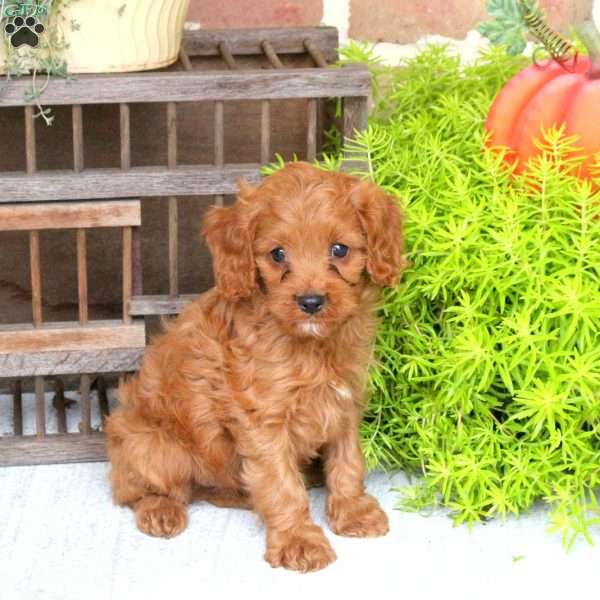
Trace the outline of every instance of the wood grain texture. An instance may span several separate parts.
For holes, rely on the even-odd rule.
[[[142,253],[141,230],[140,226],[133,229],[132,251],[133,271],[133,293],[137,295],[141,295],[143,291],[143,268]]]
[[[276,69],[283,69],[284,67],[277,53],[270,42],[270,41],[264,39],[261,44],[261,48],[268,60],[272,67]]]
[[[100,411],[103,416],[107,416],[110,414],[110,410],[107,391],[108,389],[106,380],[104,376],[97,376],[96,383],[98,394],[99,405]]]
[[[43,376],[36,376],[34,379],[35,401],[36,425],[36,437],[39,439],[44,438],[46,434],[46,422],[45,399],[45,385]]]
[[[29,232],[30,262],[31,287],[32,305],[32,313],[33,323],[36,327],[41,325],[43,320],[42,307],[41,261],[40,260],[40,240],[39,231],[35,230]],[[13,206],[8,208],[14,210]]]
[[[120,142],[121,164],[121,168],[125,170],[129,169],[131,166],[131,145],[130,122],[130,106],[126,103],[120,103]]]
[[[224,162],[224,154],[225,150],[224,145],[224,102],[222,101],[215,102],[214,119],[214,157],[215,167],[220,169],[223,168]],[[222,194],[215,194],[215,202],[217,206],[223,206],[224,199]]]
[[[122,253],[122,287],[123,291],[122,302],[122,308],[123,322],[128,325],[131,323],[131,317],[129,313],[129,306],[133,292],[133,239],[131,227],[124,227],[122,233],[123,244]]]
[[[199,296],[192,294],[183,294],[175,298],[171,298],[165,295],[154,295],[134,296],[130,304],[130,315],[135,316],[166,315],[177,314],[190,302]]]
[[[57,428],[59,433],[67,433],[66,401],[63,381],[58,376],[52,379],[53,382],[55,395],[52,403],[57,413]]]
[[[179,260],[178,250],[179,242],[178,219],[178,202],[176,197],[170,197],[168,208],[168,260],[169,282],[169,297],[175,297],[178,295],[179,285],[179,268],[178,270]]]
[[[271,156],[271,110],[270,101],[264,100],[261,104],[261,163],[266,165],[269,161]]]
[[[32,325],[0,325],[0,354],[11,354],[34,353],[56,351],[89,351],[118,348],[132,348],[143,347],[145,343],[145,329],[143,323],[123,324],[119,321],[93,321],[85,326],[80,326],[79,323],[67,322],[47,323],[35,329]],[[0,371],[0,377],[6,376]]]
[[[128,170],[106,168],[98,169],[86,169],[75,177],[71,171],[50,171],[33,175],[18,173],[0,173],[0,188],[3,202],[25,203],[44,201],[69,200],[89,200],[143,197],[231,194],[237,192],[237,179],[245,179],[250,183],[260,182],[260,165],[256,163],[228,165],[221,168],[210,165],[202,166],[178,166],[175,170],[164,167],[134,167]]]
[[[343,101],[344,108],[343,133],[345,138],[349,138],[354,136],[356,131],[361,131],[365,129],[367,125],[368,113],[368,99],[362,95],[358,97],[345,97]]]
[[[202,30],[185,32],[183,39],[183,48],[188,56],[215,56],[219,54],[218,48],[219,42],[226,41],[234,55],[254,55],[261,54],[261,44],[265,39],[269,40],[275,51],[281,54],[301,54],[305,52],[305,41],[309,40],[324,53],[328,60],[332,61],[336,59],[336,50],[339,45],[338,33],[336,27],[288,27],[284,28],[263,28]]]
[[[193,66],[187,53],[184,47],[182,46],[180,50],[179,57],[181,63],[184,69],[184,70],[189,71],[193,70]]]
[[[88,435],[92,432],[91,419],[91,403],[90,394],[91,380],[89,374],[81,374],[80,392],[79,396],[81,420],[79,428],[82,434]]]
[[[167,105],[167,163],[169,168],[175,168],[177,163],[177,111],[176,104],[170,101]]]
[[[124,200],[117,202],[57,203],[47,204],[0,205],[0,230],[7,231],[16,231],[62,229],[111,227],[136,226],[141,225],[141,205],[139,200]],[[43,177],[41,174],[32,177]],[[39,254],[39,239],[37,249]]]
[[[72,108],[73,143],[74,167],[75,172],[80,172],[84,167],[84,153],[83,130],[82,109],[81,105],[73,105]]]
[[[18,466],[60,463],[74,463],[79,462],[102,461],[106,460],[106,450],[104,434],[94,432],[86,436],[78,434],[47,435],[42,441],[33,436],[17,437],[0,437],[0,466]]]
[[[218,45],[218,50],[220,55],[226,64],[229,69],[233,70],[238,69],[238,66],[233,55],[228,42],[224,41],[220,41]]]
[[[13,384],[12,388],[13,404],[13,429],[14,435],[18,436],[22,435],[23,431],[22,397],[22,387],[21,380],[16,380]]]
[[[317,147],[317,100],[313,99],[309,99],[307,107],[307,161],[312,162],[316,159]]]
[[[321,51],[319,47],[315,44],[313,40],[309,39],[305,39],[303,43],[304,47],[309,54],[313,60],[316,66],[320,68],[324,68],[328,66],[327,60]]]
[[[0,354],[0,377],[28,377],[34,375],[71,375],[83,373],[104,373],[129,372],[138,370],[145,347],[121,348],[101,350],[79,351],[54,351],[20,354],[22,353]]]
[[[87,250],[86,229],[77,229],[77,262],[78,284],[78,297],[79,323],[84,326],[88,321],[88,291],[87,268]]]
[[[351,65],[343,68],[250,70],[156,72],[87,76],[82,76],[74,80],[52,79],[44,93],[44,102],[49,105],[84,104],[213,101],[220,100],[249,100],[299,98],[320,98],[346,96],[367,96],[370,89],[370,76],[366,67],[359,65]],[[26,79],[11,80],[0,96],[0,107],[19,106],[26,104],[24,96],[31,83]]]
[[[352,138],[359,132],[364,130],[367,126],[368,112],[368,99],[364,97],[346,97],[343,101],[344,112],[343,121],[343,135],[345,140]],[[346,155],[342,163],[341,167],[343,171],[351,173],[356,172],[364,172],[367,167],[367,156],[365,155],[364,159],[354,153],[351,155]]]
[[[26,152],[26,165],[27,173],[30,174],[34,173],[37,169],[37,154],[35,129],[34,110],[34,106],[25,106],[25,130]]]

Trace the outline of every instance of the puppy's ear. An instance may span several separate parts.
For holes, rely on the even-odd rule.
[[[202,234],[206,239],[208,246],[213,258],[213,266],[217,289],[227,299],[234,300],[250,296],[256,285],[256,271],[252,249],[252,235],[249,220],[245,218],[245,208],[241,197],[234,205],[226,207],[212,207],[206,213],[203,221]]]
[[[362,227],[367,239],[367,270],[373,282],[379,286],[392,286],[398,283],[402,269],[407,265],[403,255],[403,215],[396,200],[370,181],[363,181],[356,184],[351,190],[350,198],[357,212]]]

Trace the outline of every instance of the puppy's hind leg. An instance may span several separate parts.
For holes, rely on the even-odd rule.
[[[138,416],[126,410],[116,413],[107,419],[106,428],[109,456],[112,464],[111,479],[113,495],[115,503],[129,505],[134,509],[138,529],[149,535],[163,537],[173,537],[185,529],[188,521],[187,506],[191,499],[192,483],[192,458],[188,451],[175,439],[162,429],[153,428]]]

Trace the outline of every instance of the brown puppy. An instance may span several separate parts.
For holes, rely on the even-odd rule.
[[[266,179],[255,189],[243,184],[236,204],[208,210],[203,231],[213,256],[216,287],[201,295],[147,349],[140,372],[120,387],[121,409],[106,420],[114,500],[134,508],[138,527],[149,535],[171,537],[187,527],[187,505],[200,486],[202,497],[219,505],[252,507],[265,521],[267,538],[265,559],[272,565],[305,571],[323,568],[336,557],[323,531],[312,522],[301,469],[319,455],[323,460],[328,491],[327,514],[332,531],[342,536],[383,536],[388,530],[388,520],[375,499],[364,493],[365,468],[358,437],[368,367],[374,338],[377,286],[395,285],[402,267],[402,216],[394,200],[373,184],[339,173],[328,173],[304,163],[294,163]]]

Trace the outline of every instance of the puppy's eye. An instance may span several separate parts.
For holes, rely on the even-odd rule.
[[[330,246],[330,252],[331,256],[338,258],[342,258],[347,256],[349,249],[347,245],[337,243]]]
[[[285,261],[286,259],[286,255],[284,249],[280,247],[273,249],[270,254],[271,254],[272,260],[277,263],[281,263]]]

